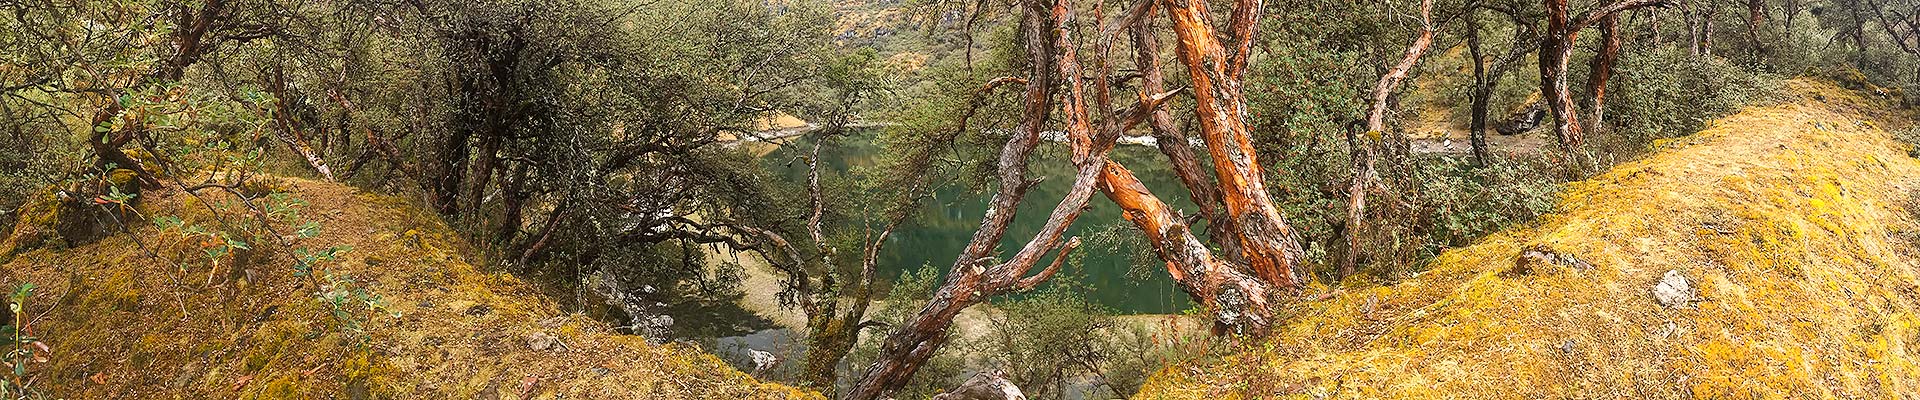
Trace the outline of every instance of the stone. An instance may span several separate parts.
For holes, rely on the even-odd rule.
[[[1012,382],[1006,378],[1003,372],[995,370],[991,370],[978,373],[951,391],[933,397],[934,400],[1026,400],[1023,392]]]
[[[544,332],[536,332],[528,335],[525,339],[530,349],[537,351],[544,351],[554,347],[558,342],[558,338]]]
[[[1571,270],[1590,270],[1594,266],[1571,254],[1558,252],[1543,245],[1535,245],[1526,249],[1516,258],[1513,266],[1500,274],[1504,277],[1511,278],[1529,275],[1557,274]]]
[[[1653,295],[1656,301],[1667,308],[1675,308],[1690,307],[1696,299],[1694,290],[1686,277],[1676,270],[1668,270],[1653,289]]]
[[[755,366],[753,375],[758,376],[779,363],[778,357],[769,352],[752,349],[748,349]]]

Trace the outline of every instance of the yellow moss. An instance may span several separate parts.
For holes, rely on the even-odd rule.
[[[1418,276],[1389,286],[1368,288],[1305,304],[1260,348],[1215,363],[1171,367],[1151,377],[1137,398],[1313,397],[1330,393],[1361,398],[1777,397],[1790,393],[1832,398],[1888,398],[1920,390],[1914,316],[1920,307],[1920,246],[1890,233],[1920,231],[1920,221],[1902,207],[1920,184],[1920,165],[1884,130],[1909,125],[1910,118],[1887,103],[1816,81],[1791,81],[1792,101],[1747,110],[1715,122],[1699,134],[1656,143],[1659,152],[1567,188],[1554,215],[1439,256]],[[1592,263],[1594,269],[1545,275],[1500,276],[1524,247],[1545,246]],[[1668,308],[1655,303],[1649,291],[1669,269],[1684,274],[1703,299],[1690,307]]]
[[[659,347],[616,333],[605,323],[578,318],[553,328],[539,322],[564,313],[536,289],[508,274],[482,272],[457,252],[463,247],[440,220],[403,198],[362,194],[337,184],[285,177],[257,190],[286,191],[310,203],[302,214],[327,216],[321,234],[304,247],[352,246],[355,250],[323,268],[354,277],[364,288],[381,295],[400,316],[376,315],[362,321],[367,341],[364,345],[341,332],[329,309],[313,299],[312,286],[277,263],[257,263],[253,280],[243,285],[231,281],[202,287],[203,279],[231,276],[195,259],[189,249],[140,231],[161,259],[150,258],[123,235],[62,251],[32,250],[0,265],[9,281],[30,281],[42,286],[40,293],[64,293],[59,308],[30,310],[48,312],[46,320],[34,326],[35,334],[58,350],[51,362],[35,367],[50,391],[72,398],[112,398],[130,393],[175,398],[470,398],[484,395],[515,399],[528,378],[535,380],[530,398],[626,398],[640,393],[652,398],[819,398],[818,394],[756,380],[697,350]],[[156,192],[140,205],[149,215],[173,215],[205,225],[214,223],[195,197]],[[521,333],[550,330],[562,336],[568,351],[535,351],[524,345]],[[588,373],[592,368],[606,368],[606,376]]]

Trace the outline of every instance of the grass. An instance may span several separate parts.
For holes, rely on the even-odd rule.
[[[1274,337],[1225,359],[1170,367],[1151,378],[1137,398],[1359,397],[1364,398],[1738,398],[1786,396],[1891,398],[1920,391],[1920,251],[1912,238],[1920,229],[1912,204],[1920,166],[1884,125],[1908,123],[1889,102],[1820,82],[1800,80],[1787,83],[1793,96],[1782,104],[1751,108],[1714,122],[1700,133],[1659,143],[1657,152],[1570,187],[1551,216],[1442,254],[1419,276],[1387,286],[1350,287],[1330,299],[1296,304]],[[1594,267],[1507,274],[1523,250],[1538,247],[1577,257]],[[1701,299],[1690,307],[1666,308],[1655,302],[1650,289],[1670,269],[1689,278]]]
[[[819,394],[757,381],[701,350],[680,345],[652,345],[638,337],[616,334],[607,324],[563,311],[534,287],[513,276],[479,269],[459,254],[456,236],[438,219],[410,202],[324,182],[283,177],[279,186],[310,203],[302,213],[324,226],[313,247],[353,246],[341,262],[327,264],[384,297],[394,315],[376,315],[366,322],[368,342],[364,345],[341,333],[329,310],[313,297],[314,288],[294,276],[283,255],[254,255],[216,269],[189,261],[187,271],[175,271],[175,263],[147,256],[127,234],[68,249],[54,247],[23,252],[0,267],[0,280],[9,285],[25,281],[41,286],[28,314],[37,316],[29,329],[53,347],[52,361],[28,368],[36,386],[63,398],[818,398]],[[151,192],[140,204],[145,215],[177,215],[192,221],[209,218],[193,196]],[[133,231],[162,258],[193,260],[193,247],[141,225]],[[537,333],[556,336],[560,344],[546,350],[532,350],[526,338]]]

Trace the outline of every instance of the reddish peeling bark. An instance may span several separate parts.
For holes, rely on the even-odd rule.
[[[1266,331],[1274,321],[1270,299],[1273,290],[1272,286],[1214,257],[1206,245],[1193,235],[1185,221],[1155,196],[1129,171],[1118,163],[1108,160],[1102,173],[1100,187],[1105,195],[1123,210],[1123,216],[1141,230],[1160,258],[1166,262],[1169,273],[1183,291],[1212,312],[1216,328],[1230,330],[1240,333],[1257,333]]]
[[[1601,33],[1600,48],[1590,62],[1589,74],[1586,91],[1589,95],[1587,103],[1588,124],[1598,129],[1604,130],[1606,88],[1609,80],[1614,71],[1622,46],[1622,41],[1619,34],[1618,14],[1612,14],[1602,18],[1599,23],[1599,29]]]
[[[1176,53],[1189,74],[1202,138],[1206,143],[1219,181],[1220,196],[1227,212],[1227,218],[1211,222],[1226,224],[1239,239],[1244,257],[1255,276],[1278,287],[1296,288],[1300,283],[1294,271],[1305,256],[1297,234],[1284,220],[1273,203],[1264,185],[1262,166],[1258,162],[1246,121],[1245,97],[1240,83],[1247,55],[1245,51],[1229,55],[1210,23],[1207,0],[1167,0],[1163,2],[1179,42]],[[1249,24],[1237,29],[1231,43],[1235,49],[1250,49],[1254,25]],[[1254,19],[1261,4],[1258,0],[1235,1],[1235,16]]]
[[[1225,221],[1227,217],[1220,199],[1219,191],[1211,179],[1201,167],[1187,135],[1176,127],[1169,112],[1163,109],[1155,109],[1148,123],[1156,138],[1156,146],[1167,158],[1172,169],[1188,191],[1191,200],[1197,206],[1202,217],[1209,221]],[[1136,52],[1136,65],[1142,75],[1141,90],[1150,93],[1163,92],[1165,86],[1158,40],[1149,22],[1142,22],[1131,29]],[[1238,237],[1227,223],[1208,223],[1208,239],[1220,248],[1224,257],[1233,264],[1245,264],[1244,254]],[[1151,4],[1153,0],[1147,0],[1146,4]]]
[[[1078,238],[1063,239],[1065,231],[1086,207],[1105,164],[1106,156],[1121,131],[1148,118],[1152,109],[1171,97],[1171,93],[1146,98],[1126,112],[1103,122],[1096,137],[1069,23],[1074,15],[1067,0],[1060,0],[1049,6],[1034,0],[1026,3],[1024,24],[1030,62],[1027,109],[1023,127],[1004,147],[1000,167],[1002,186],[980,229],[925,307],[883,341],[879,356],[849,391],[847,399],[868,400],[887,397],[910,380],[914,373],[948,341],[948,329],[959,312],[995,296],[1031,289],[1049,279],[1061,267],[1063,255],[1078,245]],[[1066,196],[1054,208],[1042,228],[1014,256],[999,262],[988,256],[1004,232],[1028,186],[1024,176],[1028,157],[1038,140],[1053,96],[1049,68],[1057,67],[1069,91],[1061,111],[1069,116],[1066,128],[1077,174]],[[1029,275],[1029,271],[1048,253],[1056,253],[1056,259],[1042,271]]]
[[[1575,114],[1571,95],[1567,88],[1567,64],[1573,50],[1578,31],[1572,27],[1569,20],[1567,0],[1545,0],[1547,19],[1545,33],[1540,52],[1539,66],[1544,100],[1555,119],[1554,131],[1557,142],[1571,161],[1582,144],[1582,132]]]
[[[1568,0],[1544,0],[1547,17],[1547,25],[1541,47],[1539,63],[1542,91],[1550,112],[1555,117],[1555,131],[1558,142],[1570,162],[1574,163],[1576,170],[1584,171],[1586,167],[1585,157],[1580,154],[1583,144],[1583,133],[1567,83],[1567,67],[1580,31],[1620,12],[1633,9],[1669,5],[1669,0],[1623,0],[1585,12],[1576,17],[1569,17]]]

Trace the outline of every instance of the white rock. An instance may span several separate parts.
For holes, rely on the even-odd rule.
[[[772,353],[753,349],[749,349],[753,361],[755,365],[754,375],[758,375],[774,366],[780,360]]]
[[[1655,298],[1661,305],[1671,308],[1689,307],[1695,299],[1694,291],[1686,277],[1676,270],[1668,270],[1652,290]]]

